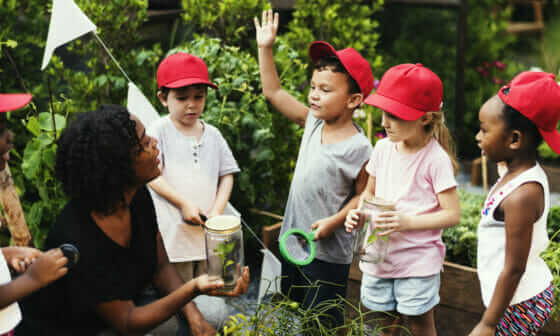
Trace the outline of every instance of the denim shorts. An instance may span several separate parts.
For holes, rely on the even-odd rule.
[[[371,276],[364,273],[362,278],[361,289],[361,301],[366,308],[375,311],[385,312],[396,311],[404,315],[413,316],[419,316],[429,311],[439,303],[440,273],[434,275],[423,277],[397,278],[391,278],[387,279]]]

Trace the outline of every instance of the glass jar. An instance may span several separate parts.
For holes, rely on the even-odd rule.
[[[373,219],[381,212],[394,211],[395,209],[394,203],[388,201],[378,197],[374,197],[373,199],[364,199],[359,210],[361,212],[360,216],[361,228],[357,231],[354,246],[354,254],[359,256],[360,261],[372,263],[382,263],[386,255],[389,243],[389,236],[378,236],[376,227]]]
[[[208,275],[218,277],[222,279],[224,283],[224,290],[227,291],[234,289],[241,274],[244,262],[243,236],[239,217],[227,215],[223,215],[210,218],[205,223],[205,237]]]

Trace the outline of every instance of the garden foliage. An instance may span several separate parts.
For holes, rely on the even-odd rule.
[[[454,120],[456,105],[456,93],[457,25],[458,15],[455,9],[430,8],[401,5],[386,6],[382,14],[381,29],[382,43],[378,48],[383,51],[384,63],[386,68],[402,63],[421,63],[433,70],[442,79],[444,87],[444,98],[443,107],[450,127],[456,136],[461,129],[461,140],[457,145],[459,153],[462,157],[472,157],[479,156],[479,151],[474,138],[478,130],[478,112],[483,103],[497,92],[500,87],[523,68],[511,59],[512,47],[515,37],[505,32],[510,15],[510,11],[507,0],[468,0],[467,31],[465,45],[465,73],[464,90],[465,100],[463,120]]]

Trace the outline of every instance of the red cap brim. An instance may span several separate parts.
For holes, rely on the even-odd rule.
[[[560,134],[558,130],[554,129],[550,131],[547,131],[540,129],[539,130],[545,142],[549,145],[552,150],[558,154],[560,154]]]
[[[364,103],[377,107],[386,112],[396,116],[401,119],[409,121],[417,120],[425,114],[425,112],[412,108],[388,97],[376,93],[368,96],[364,101]]]
[[[336,56],[337,58],[337,52],[335,48],[331,45],[328,43],[324,41],[314,41],[316,42],[312,42],[309,48],[309,55],[311,59],[314,64],[318,62],[321,57],[328,56]]]
[[[197,84],[204,84],[214,88],[214,89],[218,89],[217,85],[205,79],[199,78],[185,78],[187,79],[182,79],[174,82],[163,85],[164,86],[168,88],[177,88],[184,87]]]
[[[0,94],[0,112],[5,112],[9,111],[16,110],[25,106],[30,102],[32,98],[32,94]]]

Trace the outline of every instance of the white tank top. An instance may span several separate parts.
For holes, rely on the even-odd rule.
[[[498,190],[494,190],[495,186],[491,190],[482,210],[482,216],[478,226],[477,270],[480,282],[483,302],[485,306],[489,305],[497,283],[498,278],[504,267],[506,239],[505,222],[495,220],[494,215],[495,210],[508,195],[524,183],[535,182],[540,183],[544,191],[545,206],[542,216],[534,223],[532,239],[525,272],[522,277],[511,301],[510,305],[516,304],[531,298],[545,290],[550,284],[553,278],[550,270],[539,254],[546,249],[549,243],[546,226],[550,206],[549,187],[546,174],[537,163],[534,167],[522,173],[504,185]]]

